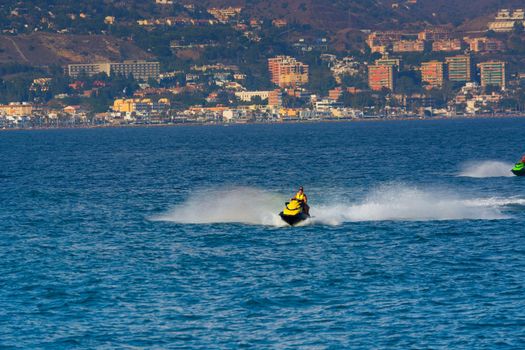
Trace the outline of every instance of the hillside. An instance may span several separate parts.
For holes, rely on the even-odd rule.
[[[429,24],[451,24],[458,26],[465,22],[483,16],[492,15],[500,8],[507,8],[523,7],[523,0],[480,0],[476,1],[466,0],[453,1],[447,0],[420,0],[414,4],[410,4],[405,1],[385,0],[353,0],[349,1],[339,0],[273,0],[269,1],[257,0],[210,0],[200,1],[186,0],[187,3],[209,7],[214,6],[220,7],[235,6],[243,7],[245,11],[254,16],[266,18],[285,18],[290,21],[310,25],[316,29],[334,32],[348,28],[357,29],[390,29]]]
[[[34,33],[34,34],[11,36],[4,35],[0,37],[0,63],[9,63],[14,62],[35,65],[41,65],[62,64],[99,61],[130,59],[141,59],[150,58],[151,56],[133,44],[107,35],[71,35],[47,33]]]
[[[437,21],[443,23],[451,23],[455,25],[460,25],[467,21],[471,21],[479,17],[489,16],[491,19],[499,9],[506,8],[523,8],[524,4],[523,0],[474,0],[476,1],[466,0],[453,1],[447,0],[420,0],[414,7],[414,11],[428,19],[433,18]]]
[[[215,57],[222,58],[227,52],[230,57],[237,57],[236,49],[247,49],[243,31],[234,30],[232,24],[212,27],[183,24],[177,27],[160,25],[147,27],[138,25],[136,20],[143,19],[154,20],[170,18],[188,18],[205,21],[213,17],[206,11],[211,7],[225,8],[231,6],[243,7],[240,20],[247,24],[251,18],[268,22],[272,19],[286,19],[290,26],[278,32],[265,31],[268,37],[274,36],[274,43],[266,42],[266,55],[275,52],[286,52],[286,46],[303,38],[312,39],[326,37],[330,39],[331,49],[364,52],[364,30],[420,30],[431,25],[447,25],[457,27],[461,30],[483,30],[499,8],[510,8],[523,7],[523,0],[461,0],[457,1],[439,0],[398,1],[392,0],[180,0],[171,5],[156,5],[154,0],[141,1],[105,0],[101,2],[81,1],[77,4],[61,0],[40,0],[24,3],[14,0],[5,0],[0,6],[0,26],[5,34],[0,36],[0,63],[20,63],[32,65],[45,65],[108,60],[141,59],[155,56],[164,63],[174,62],[168,44],[173,40],[184,42],[190,40],[198,44],[210,42],[219,43],[224,50],[213,52],[209,48],[203,60]],[[211,38],[217,30],[226,31],[222,38]],[[108,25],[105,21],[108,16],[114,19],[114,25]],[[190,57],[201,56],[201,52],[189,51]],[[185,59],[180,51],[176,56]],[[181,5],[194,5],[187,8]],[[252,47],[256,53],[258,48]]]

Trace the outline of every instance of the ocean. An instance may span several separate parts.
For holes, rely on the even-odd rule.
[[[0,348],[5,349],[285,349],[525,349],[525,179],[511,175],[510,169],[525,151],[521,133],[525,128],[525,119],[504,119],[399,121],[302,124],[13,131],[0,132]],[[276,216],[301,184],[308,195],[312,218],[299,227],[288,227]]]

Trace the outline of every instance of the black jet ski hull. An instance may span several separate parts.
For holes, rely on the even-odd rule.
[[[285,215],[282,211],[279,215],[285,222],[292,226],[294,226],[299,223],[309,218],[310,216],[304,213],[300,213],[296,215]]]

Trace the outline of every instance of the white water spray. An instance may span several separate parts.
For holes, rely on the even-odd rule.
[[[480,205],[477,199],[468,199],[442,191],[426,191],[405,186],[393,185],[395,186],[383,186],[374,190],[367,195],[365,199],[355,204],[341,204],[321,206],[316,210],[314,221],[325,224],[336,225],[346,222],[375,221],[426,221],[449,220],[487,220],[508,218],[501,211],[500,206],[488,204]]]
[[[190,196],[188,200],[162,215],[153,218],[153,220],[164,221],[170,221],[178,223],[189,224],[230,223],[240,223],[258,225],[267,225],[278,226],[284,224],[278,215],[285,198],[272,193],[259,190],[252,188],[240,187],[238,188],[224,189],[213,191],[200,191]]]
[[[510,170],[515,166],[511,163],[491,160],[493,161],[470,162],[464,163],[461,171],[457,176],[466,177],[479,178],[502,177],[512,177],[513,175]]]
[[[312,199],[311,218],[304,224],[339,225],[346,222],[377,221],[425,221],[448,220],[492,220],[509,218],[502,211],[507,205],[525,205],[525,198],[504,199],[500,198],[470,198],[441,191],[431,191],[400,185],[380,186],[372,191],[363,199],[353,202],[339,201],[335,203],[325,204],[320,203],[323,198]],[[167,221],[184,224],[238,223],[254,225],[287,226],[278,215],[287,196],[245,187],[212,191],[201,191],[191,196],[183,203],[165,213],[151,219],[161,221]]]

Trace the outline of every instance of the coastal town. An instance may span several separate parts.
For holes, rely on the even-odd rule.
[[[483,30],[467,32],[448,26],[434,26],[412,31],[404,30],[377,31],[363,28],[359,32],[365,44],[361,50],[334,50],[332,40],[326,37],[292,38],[289,47],[272,55],[257,58],[258,65],[233,57],[220,58],[221,45],[232,45],[215,38],[198,35],[170,40],[168,49],[171,61],[150,58],[118,61],[97,61],[66,64],[52,71],[40,68],[31,72],[31,79],[14,86],[4,80],[2,89],[19,92],[16,96],[4,95],[0,111],[0,128],[42,128],[98,126],[283,122],[406,118],[504,116],[519,116],[525,112],[525,69],[518,59],[523,57],[525,14],[524,9],[500,9]],[[285,19],[275,19],[269,22],[244,16],[242,7],[206,8],[206,16],[185,16],[136,19],[133,25],[143,31],[152,33],[180,28],[226,28],[241,36],[243,43],[255,46],[261,45],[267,35],[284,32],[292,25]],[[109,30],[120,20],[115,16],[104,16],[104,22]],[[217,56],[206,59],[188,59],[191,55],[213,52]],[[156,6],[173,6],[169,0],[156,0]],[[196,10],[191,5],[187,5],[188,14]],[[83,20],[80,12],[73,20]],[[22,68],[12,65],[14,71]]]
[[[518,132],[525,130],[525,0],[0,0],[0,350],[243,350],[414,350],[525,350],[525,145]]]

